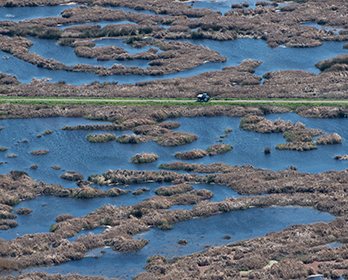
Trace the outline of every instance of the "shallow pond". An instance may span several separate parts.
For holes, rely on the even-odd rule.
[[[130,8],[124,7],[105,6],[105,8],[107,8],[115,10],[123,10],[125,12],[132,12],[151,15],[156,15],[155,13],[147,10],[138,10]]]
[[[98,66],[99,65],[109,68],[115,64],[120,64],[129,67],[134,66],[142,68],[150,67],[148,66],[149,60],[140,60],[118,61],[114,60],[104,61],[98,61],[97,58],[90,59],[76,56],[74,52],[74,48],[67,46],[61,46],[57,45],[55,41],[51,40],[45,40],[32,37],[28,38],[35,44],[28,50],[31,52],[36,53],[43,57],[47,59],[53,59],[59,61],[64,64],[70,66],[75,65],[80,63],[85,64]],[[144,52],[152,48],[156,49],[160,52],[159,48],[151,46],[147,46],[143,48],[133,48],[123,42],[125,39],[104,39],[102,40],[95,40],[96,47],[107,46],[113,45],[122,48],[126,51],[133,55],[138,54],[136,53]],[[69,72],[69,74],[82,74],[80,73],[73,73]],[[64,56],[61,55],[62,50],[64,52]],[[59,72],[64,73],[63,71],[52,71],[55,72]],[[92,74],[96,79],[97,75]],[[116,76],[110,76],[114,79]]]
[[[78,273],[84,275],[95,275],[107,277],[118,277],[122,279],[130,279],[139,273],[145,271],[141,268],[146,265],[146,259],[156,254],[160,254],[169,258],[190,254],[204,250],[208,246],[216,246],[231,243],[235,241],[262,236],[269,232],[281,230],[293,224],[304,224],[322,221],[328,222],[334,219],[332,215],[311,209],[292,207],[270,207],[272,208],[261,209],[253,208],[243,211],[237,211],[215,215],[205,219],[196,219],[174,224],[174,230],[164,231],[154,229],[135,236],[134,238],[143,238],[151,241],[140,252],[126,253],[118,253],[113,251],[109,248],[101,248],[90,251],[84,259],[67,263],[60,266],[45,267],[25,270],[21,272],[41,271],[51,273],[60,273],[64,274],[73,273]],[[189,245],[183,246],[176,243],[181,239],[186,239]],[[228,235],[232,238],[228,241],[222,237]]]
[[[194,149],[205,149],[221,140],[220,136],[225,135],[225,128],[232,128],[233,132],[223,139],[223,143],[231,145],[235,148],[225,154],[194,160],[186,160],[190,163],[201,163],[208,164],[216,162],[222,162],[232,165],[239,165],[250,164],[256,167],[277,170],[285,169],[291,165],[298,167],[298,171],[315,173],[330,170],[342,170],[347,168],[347,162],[335,160],[333,156],[347,154],[348,144],[348,131],[344,129],[347,125],[348,119],[316,119],[304,118],[292,113],[267,115],[268,119],[274,120],[280,117],[282,120],[301,121],[309,128],[321,129],[328,134],[335,132],[339,133],[343,140],[343,144],[320,146],[315,150],[304,152],[276,150],[274,145],[287,142],[281,133],[277,134],[263,134],[241,130],[239,128],[240,118],[224,117],[218,117],[180,118],[176,119],[181,125],[177,130],[196,134],[200,138],[192,143],[175,147],[163,147],[154,142],[149,142],[138,144],[121,144],[115,141],[104,143],[89,143],[85,137],[89,134],[98,134],[106,131],[68,131],[60,129],[66,125],[70,125],[98,123],[106,123],[92,121],[81,118],[46,118],[1,120],[0,125],[5,128],[0,131],[0,146],[7,147],[8,151],[0,153],[0,162],[8,162],[0,165],[0,173],[7,173],[14,169],[27,171],[30,177],[50,183],[57,183],[67,187],[76,187],[75,184],[60,178],[64,170],[55,170],[50,167],[59,164],[62,169],[80,172],[86,177],[95,173],[100,174],[110,169],[149,170],[156,170],[160,164],[177,161],[173,154]],[[159,155],[159,159],[155,162],[146,164],[134,164],[129,161],[134,154],[149,152]],[[46,149],[50,151],[47,155],[39,156],[30,155],[32,150]],[[111,132],[119,136],[123,134],[132,134],[131,130]],[[42,134],[47,129],[53,130],[52,134],[38,138],[37,135]],[[263,149],[268,146],[271,150],[271,155],[265,155]],[[7,154],[17,154],[18,158],[7,158]],[[33,164],[39,165],[37,170],[28,169]],[[21,142],[25,139],[29,140],[28,143]]]
[[[215,1],[205,0],[201,0],[199,1],[187,1],[186,3],[194,8],[198,9],[207,8],[213,10],[217,12],[221,12],[222,14],[223,15],[230,10],[231,10],[231,5],[235,3],[238,4],[242,4],[246,3],[250,6],[247,8],[252,8],[252,9],[256,7],[256,2],[258,2],[258,0],[219,0]]]
[[[129,190],[129,193],[116,197],[104,197],[85,200],[69,198],[64,198],[47,195],[39,196],[32,200],[24,201],[15,206],[14,211],[24,206],[34,211],[28,215],[17,215],[16,221],[20,224],[15,228],[0,232],[0,237],[6,240],[10,240],[23,235],[44,232],[48,232],[51,225],[55,223],[55,219],[58,215],[65,214],[71,214],[75,217],[82,217],[105,205],[124,206],[128,206],[136,204],[146,199],[156,195],[154,190],[162,186],[169,186],[172,184],[148,183],[147,184],[131,185],[124,190]],[[208,201],[218,202],[230,197],[241,197],[234,191],[226,186],[207,184],[193,184],[194,190],[199,190],[204,189],[212,191],[215,195]],[[133,195],[131,191],[135,191],[138,187],[146,187],[151,191],[146,191],[140,195]],[[186,206],[176,205],[169,209],[191,209],[193,205]],[[91,232],[89,231],[83,231],[71,239],[72,241],[79,236]],[[102,227],[91,231],[96,234],[104,230]],[[100,189],[107,190],[114,186],[105,187],[100,187],[91,185]],[[118,187],[124,189],[123,185]]]
[[[135,83],[141,81],[146,81],[156,79],[166,79],[180,77],[187,77],[209,71],[222,70],[223,67],[230,66],[236,66],[246,59],[253,59],[263,62],[256,70],[255,74],[261,76],[270,71],[297,69],[312,72],[318,74],[319,70],[314,65],[321,60],[330,58],[347,52],[343,48],[344,42],[326,42],[321,46],[314,48],[289,48],[282,46],[275,48],[268,48],[266,41],[247,38],[230,41],[192,40],[183,40],[197,45],[201,45],[217,51],[222,55],[227,57],[227,62],[223,63],[207,63],[190,70],[159,76],[119,75],[100,77],[92,73],[78,73],[44,69],[23,61],[3,52],[0,52],[0,57],[9,56],[9,59],[3,60],[0,65],[0,71],[7,74],[16,75],[19,80],[23,83],[30,82],[34,77],[39,78],[50,78],[54,83],[62,80],[70,84],[80,85],[86,83],[90,83],[96,80],[101,82],[108,81],[117,81],[121,84],[126,83]],[[146,69],[148,61],[138,60],[122,62],[109,61],[101,62],[96,60],[76,57],[71,47],[65,47],[57,46],[54,41],[31,38],[36,44],[29,49],[33,52],[37,52],[45,58],[53,58],[69,65],[80,63],[110,67],[115,63],[121,63],[127,66],[137,66]],[[105,45],[111,45],[113,40],[109,39],[107,40],[95,41],[98,46]],[[133,54],[147,49],[135,49],[128,46],[126,50]],[[122,45],[118,40],[114,40],[115,45]],[[108,40],[107,44],[103,42]]]
[[[328,170],[342,170],[347,168],[347,162],[334,160],[334,156],[347,153],[348,144],[347,119],[306,119],[291,113],[279,115],[268,115],[267,118],[274,120],[280,117],[284,120],[301,121],[309,128],[317,128],[329,133],[338,132],[344,141],[342,145],[319,146],[318,150],[303,152],[275,150],[274,145],[286,142],[281,134],[262,134],[239,130],[240,118],[221,117],[179,118],[175,120],[181,123],[181,127],[174,130],[194,133],[199,136],[198,140],[190,144],[177,147],[163,147],[151,142],[134,145],[113,142],[98,144],[89,143],[86,139],[87,134],[103,133],[105,131],[61,131],[62,126],[105,122],[96,122],[79,118],[57,118],[14,120],[0,120],[0,126],[5,127],[0,133],[0,146],[7,147],[8,151],[0,153],[0,174],[8,173],[12,170],[25,170],[32,178],[49,183],[58,183],[65,187],[77,187],[74,183],[60,179],[60,175],[66,170],[73,170],[82,173],[86,177],[95,173],[100,174],[110,169],[157,170],[160,164],[177,161],[173,154],[194,149],[204,149],[218,142],[225,133],[225,128],[232,128],[233,132],[223,139],[223,143],[233,145],[234,149],[228,153],[186,162],[208,164],[216,162],[224,162],[231,165],[251,164],[256,167],[277,170],[284,169],[291,165],[298,167],[300,172],[320,172]],[[147,239],[151,242],[139,252],[122,254],[113,251],[109,248],[100,248],[87,253],[85,258],[58,266],[29,269],[21,272],[39,271],[67,274],[76,273],[128,279],[143,271],[147,258],[155,254],[160,254],[170,258],[202,251],[207,246],[217,246],[240,240],[262,236],[271,231],[277,231],[294,224],[304,224],[322,221],[328,222],[334,219],[332,215],[311,209],[292,207],[273,207],[264,209],[253,208],[246,210],[220,214],[204,219],[196,219],[175,224],[172,231],[151,230],[133,237]],[[90,73],[74,73],[41,69],[5,53],[0,52],[0,71],[17,76],[21,82],[29,82],[34,78],[51,78],[53,82],[64,81],[68,83],[79,85],[97,80],[124,83],[133,83],[146,80],[185,77],[240,64],[245,59],[254,59],[264,62],[256,70],[256,74],[260,76],[269,71],[296,69],[319,73],[314,64],[321,60],[333,57],[346,52],[343,48],[344,42],[327,42],[316,48],[300,49],[281,46],[274,49],[268,48],[265,41],[250,39],[239,39],[234,41],[223,42],[204,40],[188,40],[188,42],[208,47],[217,51],[228,58],[227,63],[208,63],[188,71],[156,77],[136,76],[137,75],[100,77]],[[126,190],[134,191],[139,187],[146,187],[151,190],[138,196],[129,193],[115,198],[106,197],[87,200],[80,200],[50,196],[40,196],[33,200],[22,202],[13,209],[28,207],[34,211],[30,214],[17,217],[18,227],[7,231],[0,231],[0,237],[9,240],[27,233],[47,232],[59,214],[68,213],[78,217],[83,216],[104,205],[111,204],[117,206],[135,204],[154,195],[154,189],[166,184],[150,183],[130,186]],[[114,62],[100,62],[95,60],[76,57],[72,48],[57,46],[55,41],[30,38],[35,44],[29,49],[47,58],[53,58],[69,65],[80,63],[110,67]],[[0,20],[11,20],[16,21],[40,17],[59,16],[64,9],[76,6],[68,6],[12,8],[0,8]],[[256,1],[205,1],[193,2],[193,8],[208,8],[224,13],[229,10],[232,3],[249,3],[252,9]],[[211,201],[220,201],[228,197],[239,197],[237,193],[225,186],[202,184],[196,184],[194,189],[209,189],[215,194]],[[144,152],[152,152],[161,156],[157,162],[146,164],[134,164],[129,161],[132,155]],[[95,41],[98,46],[116,44],[133,54],[149,48],[133,49],[119,40],[108,40]],[[148,61],[121,62],[127,66],[147,67]],[[39,149],[49,149],[49,154],[42,156],[33,156],[29,152]],[[91,231],[83,231],[70,241],[84,234],[97,234],[106,229],[102,227]],[[110,7],[126,11],[154,14],[148,11],[140,11],[119,7]],[[271,154],[266,156],[262,150],[268,145],[271,149]],[[190,209],[193,207],[176,205],[170,209]],[[186,247],[177,243],[180,239],[186,239],[189,243]],[[53,130],[53,134],[39,137],[47,129]],[[115,135],[131,134],[131,131],[116,131]],[[39,166],[37,170],[28,169],[33,163]],[[60,165],[62,170],[51,169],[52,165]],[[18,158],[6,158],[11,153],[18,155]],[[1,59],[5,55],[11,57],[5,61]],[[226,235],[230,235],[230,240],[222,239]],[[94,186],[105,190],[109,187]],[[340,244],[329,244],[333,247]],[[28,143],[22,142],[26,138]]]
[[[11,8],[3,7],[0,8],[0,21],[10,20],[13,21],[17,22],[22,20],[26,20],[44,17],[60,17],[63,10],[77,7],[77,5],[61,5],[57,6],[52,6],[46,7],[48,6],[26,7],[15,7]]]
[[[335,34],[337,35],[340,33],[338,32],[344,29],[342,28],[338,28],[326,26],[317,24],[318,23],[312,22],[307,22],[305,23],[301,23],[302,25],[314,27],[318,29],[318,30],[322,30],[331,31]]]
[[[136,23],[125,20],[121,21],[106,21],[92,22],[88,22],[80,24],[74,24],[64,25],[60,25],[57,27],[63,30],[70,27],[76,26],[80,26],[85,24],[92,25],[100,25],[101,28],[105,27],[106,25],[115,24],[130,24],[137,25]]]
[[[12,75],[16,75],[20,82],[25,83],[30,82],[35,77],[39,79],[44,78],[49,78],[53,82],[64,81],[70,84],[80,85],[86,83],[90,83],[94,81],[107,82],[117,81],[121,84],[126,83],[135,83],[141,81],[146,81],[156,79],[163,79],[181,77],[187,77],[209,71],[221,70],[223,67],[239,65],[244,59],[254,59],[263,62],[256,70],[255,74],[261,76],[270,71],[293,69],[298,69],[315,73],[319,73],[319,70],[313,65],[321,60],[330,58],[347,52],[343,48],[344,42],[325,42],[322,46],[314,48],[286,48],[284,45],[277,48],[268,48],[266,41],[245,38],[232,41],[190,40],[184,40],[194,44],[203,45],[218,52],[222,55],[227,57],[227,62],[223,63],[207,63],[187,71],[159,76],[117,75],[105,77],[99,77],[91,73],[76,73],[43,69],[20,60],[3,52],[0,52],[0,57],[9,56],[9,59],[2,61],[0,65],[0,71]],[[57,46],[54,41],[31,38],[35,44],[29,50],[37,53],[45,58],[52,58],[68,65],[83,63],[93,65],[102,65],[108,67],[112,66],[116,61],[98,61],[95,59],[80,58],[75,55],[72,48]],[[0,20],[14,20],[27,18],[47,16],[59,15],[61,11],[72,6],[41,7],[5,8],[0,8]],[[211,8],[216,7],[227,7],[231,5],[230,1],[195,1],[194,5],[203,5]],[[148,67],[148,61],[140,60],[116,62],[129,67],[134,66],[142,68]],[[122,45],[121,40],[101,40],[97,45]],[[126,50],[132,54],[142,51],[146,51],[149,47],[138,49],[123,46]],[[134,12],[135,10],[119,7],[112,7],[110,8]],[[103,26],[111,22],[96,22]],[[241,1],[248,2],[252,7],[256,1]],[[15,13],[15,18],[5,17],[10,15]],[[147,11],[137,11],[135,12],[152,13]],[[312,23],[304,23],[304,25],[313,25]],[[60,28],[65,28],[68,26],[60,26]],[[314,25],[316,27],[321,28],[320,26]]]

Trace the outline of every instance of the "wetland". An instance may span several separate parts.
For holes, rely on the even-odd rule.
[[[304,279],[316,275],[330,279],[347,279],[348,206],[347,123],[348,110],[344,102],[348,99],[347,16],[348,4],[341,0],[319,1],[179,1],[169,0],[151,1],[99,0],[70,2],[66,0],[7,0],[0,3],[0,98],[15,98],[10,101],[0,99],[0,279]],[[167,100],[167,105],[129,105],[127,98]],[[85,104],[82,98],[126,98],[111,105]],[[285,100],[282,104],[250,105],[248,99]],[[23,101],[22,97],[58,97],[63,102]],[[198,94],[206,91],[212,99],[206,104],[190,103]],[[318,104],[288,106],[288,98],[304,102],[317,99]],[[218,105],[217,101],[233,102],[233,98],[244,99],[244,104]],[[342,104],[318,106],[321,100],[342,100]],[[70,103],[69,97],[80,98],[82,104]],[[181,106],[170,102],[189,101]]]

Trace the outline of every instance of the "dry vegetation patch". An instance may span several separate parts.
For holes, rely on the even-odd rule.
[[[150,163],[155,161],[158,160],[159,156],[155,154],[148,153],[145,153],[141,154],[136,154],[135,156],[131,157],[131,162],[134,163]]]
[[[206,152],[210,155],[208,156],[213,156],[217,154],[223,154],[233,149],[233,146],[228,144],[216,144],[212,146],[211,146],[206,149]]]
[[[161,136],[156,140],[157,144],[158,144],[162,146],[177,146],[185,144],[191,143],[198,139],[198,136],[194,135],[195,134],[185,132],[181,132],[175,131],[176,132],[171,132],[167,133],[162,136]]]
[[[205,151],[198,149],[193,150],[184,152],[178,152],[174,154],[175,158],[182,159],[195,159],[202,158],[208,155],[209,154]]]
[[[156,189],[155,192],[157,195],[166,196],[172,196],[170,195],[185,193],[194,189],[193,186],[192,186],[188,184],[180,184],[178,185],[162,187]]]
[[[36,150],[29,152],[33,155],[45,155],[49,153],[49,150]]]
[[[336,133],[332,133],[334,134],[326,135],[322,136],[316,139],[316,144],[319,145],[337,144],[341,144],[342,143],[342,139],[341,136]]]
[[[21,208],[15,211],[18,215],[27,215],[31,213],[32,211],[32,210],[26,207],[21,207]]]
[[[97,135],[88,134],[86,137],[89,142],[94,143],[102,143],[112,141],[117,139],[116,135],[111,133],[105,133],[101,134],[95,134]]]

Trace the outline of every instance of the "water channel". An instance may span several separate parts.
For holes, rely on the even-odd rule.
[[[177,161],[173,154],[194,149],[205,149],[218,141],[226,128],[233,128],[222,143],[233,145],[234,149],[225,154],[186,162],[208,164],[216,162],[222,162],[232,165],[250,164],[256,167],[277,170],[285,169],[291,165],[298,167],[298,171],[315,173],[330,170],[342,170],[347,168],[347,162],[334,160],[334,156],[346,154],[348,146],[348,132],[345,128],[348,124],[346,119],[306,119],[292,113],[267,115],[267,119],[274,120],[278,118],[294,122],[301,121],[309,128],[318,128],[327,133],[338,132],[341,136],[344,143],[337,145],[319,146],[318,150],[303,152],[275,150],[275,145],[286,141],[281,134],[262,134],[244,131],[239,129],[240,118],[220,117],[179,118],[174,120],[182,125],[174,130],[194,133],[199,137],[197,141],[183,146],[173,147],[163,147],[153,142],[132,145],[113,142],[98,144],[89,143],[85,138],[89,131],[67,131],[60,129],[66,125],[101,123],[79,118],[57,118],[0,120],[0,126],[5,127],[0,132],[0,146],[9,148],[7,152],[0,152],[0,174],[8,173],[12,170],[24,170],[34,179],[48,183],[56,183],[66,187],[77,187],[75,184],[61,179],[60,175],[67,170],[78,171],[86,177],[95,173],[100,174],[110,169],[149,170],[158,170],[159,164]],[[271,231],[278,231],[294,224],[306,224],[321,221],[329,222],[335,218],[331,215],[311,209],[296,207],[273,207],[264,209],[255,208],[216,215],[205,219],[197,219],[175,224],[172,231],[150,230],[134,237],[147,239],[151,242],[140,251],[135,253],[117,253],[108,248],[100,248],[87,253],[84,259],[57,266],[29,269],[21,272],[40,271],[65,274],[72,273],[129,279],[142,271],[147,258],[155,254],[160,254],[170,258],[190,254],[204,250],[208,246],[217,246],[240,240],[262,236]],[[186,40],[194,44],[201,45],[217,51],[228,58],[227,63],[207,63],[188,71],[156,77],[136,76],[137,75],[100,77],[90,73],[69,73],[38,68],[9,55],[9,59],[1,60],[0,71],[7,74],[16,75],[22,83],[30,82],[33,78],[51,78],[53,82],[63,81],[78,85],[95,81],[117,81],[121,83],[134,83],[138,81],[179,77],[187,77],[208,71],[219,70],[226,66],[238,65],[245,59],[253,59],[262,61],[262,65],[256,69],[256,74],[260,76],[269,71],[292,69],[300,69],[318,74],[319,70],[313,66],[317,62],[346,52],[343,48],[344,42],[325,42],[321,47],[304,49],[287,48],[283,46],[274,49],[268,48],[265,41],[250,39],[239,39],[225,42],[202,40]],[[151,190],[137,197],[131,193],[140,185],[131,185],[128,189],[130,192],[119,197],[96,198],[89,200],[79,200],[49,196],[40,196],[33,200],[22,202],[14,208],[27,207],[34,211],[28,216],[17,216],[18,227],[0,233],[0,238],[9,240],[28,233],[47,232],[58,214],[69,213],[79,218],[106,204],[118,206],[134,204],[155,195],[154,190],[164,184],[151,183],[140,186]],[[47,58],[53,58],[68,65],[80,63],[110,67],[116,62],[128,66],[148,67],[147,62],[136,60],[127,62],[103,61],[76,57],[72,48],[57,46],[55,41],[30,38],[35,44],[29,50]],[[39,17],[59,16],[64,9],[75,6],[17,8],[0,8],[0,20],[12,20],[16,21]],[[194,189],[209,189],[215,194],[211,201],[220,201],[226,198],[241,196],[233,190],[221,185],[196,184]],[[224,13],[230,9],[231,1],[195,1],[193,8],[208,8]],[[138,165],[130,162],[130,156],[144,152],[151,152],[159,155],[159,160],[153,163]],[[137,49],[132,48],[119,39],[95,40],[96,46],[111,45],[120,46],[132,54],[150,49],[148,47]],[[84,231],[69,240],[72,241],[84,234],[98,234],[106,228],[99,228],[92,231]],[[32,156],[29,151],[46,149],[50,151],[46,156]],[[176,244],[179,239],[185,239],[190,243],[186,246]],[[48,129],[54,132],[50,135],[36,137]],[[271,154],[266,156],[262,150],[267,146],[271,148]],[[116,131],[115,135],[131,134],[131,131]],[[60,165],[62,170],[51,169],[52,165]],[[7,158],[7,154],[17,154],[17,158]],[[173,208],[189,209],[193,206],[179,206]],[[38,169],[34,170],[29,168],[33,164],[38,164]],[[223,235],[231,235],[231,240],[222,239]],[[117,7],[112,9],[121,9],[134,12],[135,10]],[[249,3],[252,8],[256,1],[242,1]],[[0,58],[8,54],[0,52]],[[93,134],[103,132],[94,130]],[[94,186],[103,189],[107,187]]]

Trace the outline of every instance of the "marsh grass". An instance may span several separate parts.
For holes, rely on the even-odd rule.
[[[123,144],[136,144],[141,143],[141,137],[134,135],[130,135],[124,134],[126,135],[123,135],[119,137],[118,137],[116,141]]]
[[[319,145],[337,144],[341,144],[342,142],[342,138],[336,133],[332,133],[334,134],[326,135],[322,136],[316,139],[316,144]]]
[[[148,153],[145,153],[141,154],[137,154],[134,156],[132,156],[130,161],[133,163],[150,163],[155,161],[158,160],[159,156],[155,154]]]
[[[112,141],[117,139],[116,135],[112,133],[105,133],[101,134],[95,134],[97,135],[88,134],[86,137],[89,142],[94,143],[102,143]]]
[[[198,149],[193,150],[184,152],[178,152],[174,154],[175,158],[182,159],[187,159],[187,160],[191,159],[195,159],[202,158],[208,155],[208,153],[206,151]]]
[[[45,130],[43,134],[44,135],[48,135],[53,133],[53,131],[51,130]]]
[[[312,142],[291,142],[289,143],[279,144],[275,146],[276,149],[281,150],[294,150],[302,152],[303,151],[307,151],[317,149],[319,148]]]
[[[233,146],[232,146],[228,144],[216,144],[214,145],[209,147],[205,150],[210,154],[208,155],[212,156],[216,154],[223,154],[233,149]]]
[[[158,229],[163,230],[173,230],[171,229],[175,228],[166,221],[162,221],[160,225],[159,227],[158,225]]]

